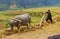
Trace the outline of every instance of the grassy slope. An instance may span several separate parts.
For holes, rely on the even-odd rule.
[[[22,14],[23,12],[30,12],[31,13],[31,12],[35,12],[38,13],[38,12],[45,12],[49,9],[52,11],[52,14],[54,16],[56,15],[56,13],[59,13],[60,12],[60,8],[59,7],[48,7],[48,8],[32,8],[32,9],[26,9],[26,10],[23,10],[23,12],[21,12],[21,10],[16,10],[14,11],[13,9],[12,11],[2,11],[2,12],[0,12],[0,20],[2,20],[3,21],[3,23],[6,23],[6,20],[11,20],[15,15]],[[46,26],[43,28],[44,31],[42,31],[40,29],[41,33],[40,34],[42,35],[44,33],[44,34],[54,34],[54,33],[60,33],[59,30],[60,30],[59,26],[60,26],[60,22],[57,22],[56,25],[55,24],[51,24],[52,25]],[[35,17],[34,16],[32,16],[32,21],[35,23],[40,21],[40,18],[35,16]],[[44,33],[45,31],[46,33]],[[56,31],[54,32],[54,31]],[[34,32],[33,33],[34,33]],[[42,32],[43,32],[43,33]]]
[[[10,35],[3,38],[1,39],[46,39],[50,36],[56,35],[60,34],[60,22],[56,22],[55,24],[50,24],[47,26],[45,26],[41,29],[35,29],[35,31],[31,31],[18,34],[20,35],[16,34]],[[17,37],[17,35],[18,35],[18,36]]]
[[[60,10],[60,8],[58,7],[43,7],[39,8],[33,8],[22,10],[13,10],[1,11],[0,14],[0,20],[2,20],[5,25],[8,21],[6,20],[10,20],[13,19],[15,15],[19,15],[27,12],[30,13],[37,13],[37,14],[41,12],[45,13],[48,9],[50,9],[52,13],[52,16],[55,16],[57,12],[58,14]],[[31,16],[32,20],[32,22],[36,23],[39,22],[40,22],[41,17]]]
[[[6,19],[12,19],[12,16],[13,18],[16,14],[17,15],[27,12],[31,13],[31,12],[35,13],[33,12],[39,13],[37,12],[41,12],[45,13],[49,8],[51,11],[53,16],[56,14],[54,13],[59,13],[60,9],[59,7],[47,7],[43,8],[44,7],[40,8],[33,8],[22,10],[24,11],[18,10],[14,10],[10,11],[12,10],[5,11],[1,11],[0,14],[0,20],[6,20],[4,19],[8,20]]]

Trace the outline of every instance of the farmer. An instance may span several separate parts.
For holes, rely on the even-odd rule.
[[[52,19],[51,12],[49,9],[46,13],[47,15],[46,21],[47,23],[49,19],[52,24]]]

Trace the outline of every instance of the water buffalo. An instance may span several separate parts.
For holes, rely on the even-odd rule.
[[[9,22],[10,26],[11,26],[11,30],[13,30],[14,25],[15,26],[19,29],[21,25],[22,26],[26,25],[29,30],[28,24],[29,25],[31,25],[31,18],[29,14],[21,14],[23,15],[18,15],[14,17],[14,19]]]
[[[15,20],[10,20],[9,23],[11,27],[11,30],[13,30],[13,27],[16,26],[19,30],[19,21]]]
[[[60,34],[58,35],[49,36],[48,39],[60,39]]]

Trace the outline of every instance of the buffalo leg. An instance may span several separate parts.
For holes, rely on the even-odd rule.
[[[32,27],[31,23],[30,22],[29,25],[31,29]]]
[[[11,30],[13,30],[13,26],[11,24]]]
[[[28,29],[30,29],[27,23],[26,25]]]
[[[18,25],[18,33],[20,33],[20,25]]]
[[[20,26],[16,27],[18,28],[19,31]]]
[[[17,26],[18,30],[18,34],[20,31],[20,26]]]

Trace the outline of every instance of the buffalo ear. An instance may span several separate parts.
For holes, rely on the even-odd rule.
[[[14,21],[15,24],[17,21]]]
[[[21,24],[21,20],[17,20],[20,22]]]
[[[21,20],[17,19],[17,21],[21,22]]]
[[[17,19],[14,20],[21,22],[21,20]]]

